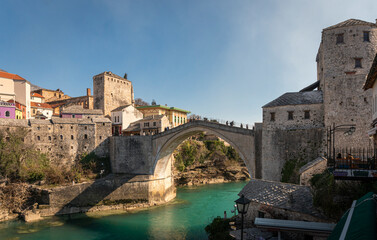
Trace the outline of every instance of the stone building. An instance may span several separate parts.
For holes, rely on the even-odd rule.
[[[134,103],[134,94],[133,89],[132,82],[127,79],[127,73],[123,78],[115,74],[110,71],[107,71],[102,73],[98,74],[93,77],[93,83],[94,105],[94,109],[102,109],[106,117],[111,117],[111,111],[120,106],[128,105]]]
[[[83,154],[93,152],[99,156],[104,157],[109,155],[109,138],[111,135],[111,123],[109,119],[105,118],[81,119],[70,119],[54,118],[51,120],[46,120],[32,119],[28,120],[0,119],[0,131],[14,131],[18,129],[24,129],[28,131],[25,141],[34,145],[36,149],[46,154],[53,162],[70,165]]]
[[[45,102],[52,102],[66,99],[71,98],[70,96],[66,95],[65,95],[63,91],[59,89],[55,90],[53,90],[41,88],[34,91],[32,91],[41,95],[45,98]]]
[[[246,224],[254,222],[256,217],[263,218],[281,219],[316,222],[322,222],[328,220],[313,206],[312,195],[309,187],[291,184],[253,179],[251,179],[249,183],[243,188],[239,194],[239,196],[244,195],[247,199],[251,200],[248,211],[245,216],[245,220]]]
[[[371,116],[369,128],[368,135],[373,138],[374,145],[374,149],[376,150],[377,144],[377,80],[377,53],[376,55],[365,82],[363,88],[366,91],[370,91],[371,88],[372,92],[372,99]]]
[[[86,94],[85,96],[73,97],[66,98],[58,100],[51,101],[47,102],[53,107],[54,115],[58,116],[60,115],[62,110],[68,107],[73,106],[80,106],[85,109],[94,109],[94,100],[93,102],[94,97],[91,95],[91,91],[90,88],[87,88]]]
[[[327,156],[327,129],[332,126],[355,124],[356,130],[352,135],[346,136],[341,132],[335,132],[335,148],[369,148],[369,139],[367,132],[371,117],[371,111],[372,97],[371,90],[363,91],[362,87],[377,50],[377,24],[354,19],[350,19],[324,29],[323,28],[321,41],[316,59],[317,65],[317,81],[299,92],[285,94],[271,102],[263,106],[263,115],[262,136],[259,142],[261,146],[256,146],[257,149],[261,149],[261,162],[263,171],[260,175],[261,178],[271,180],[281,180],[281,171],[287,160],[297,160],[308,162],[313,160],[320,156]]]
[[[86,118],[88,119],[92,118],[103,117],[103,111],[99,109],[86,109],[79,105],[73,105],[62,109],[61,112],[61,118]]]
[[[124,130],[123,131],[122,135],[128,136],[133,135],[152,135],[157,134],[163,132],[171,127],[170,123],[166,115],[153,115],[151,116],[145,117],[142,119],[137,121],[130,124],[129,127]]]
[[[187,123],[187,114],[191,112],[186,110],[185,110],[174,107],[170,107],[162,105],[152,105],[148,106],[141,106],[136,108],[141,111],[145,117],[156,115],[166,115],[169,120],[171,127],[176,127],[185,123]]]

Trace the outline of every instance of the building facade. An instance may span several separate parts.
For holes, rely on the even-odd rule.
[[[61,118],[88,118],[86,119],[92,118],[103,117],[103,113],[102,110],[98,109],[86,109],[79,105],[75,105],[64,108],[61,112]]]
[[[144,117],[152,116],[157,115],[166,115],[168,119],[171,126],[172,127],[176,127],[183,124],[187,123],[187,114],[191,112],[189,111],[173,107],[170,107],[162,105],[152,105],[148,106],[141,106],[136,108],[143,113]]]
[[[170,122],[169,121],[166,115],[154,115],[146,117],[142,119],[137,121],[130,124],[129,127],[124,130],[122,135],[128,136],[133,135],[154,135],[165,131],[171,128]]]
[[[56,118],[49,120],[32,119],[28,120],[24,119],[19,120],[9,119],[0,119],[0,131],[6,132],[6,130],[12,131],[16,131],[21,128],[27,130],[26,142],[33,144],[36,149],[46,154],[52,162],[69,166],[73,165],[75,160],[80,159],[83,154],[95,153],[97,156],[104,157],[109,157],[109,138],[111,135],[111,123],[109,119],[105,118],[83,119],[69,119]]]
[[[46,89],[40,88],[42,89],[35,90],[34,92],[39,94],[45,98],[45,102],[50,102],[62,100],[67,99],[72,97],[69,96],[64,94],[64,92],[59,89],[55,90]]]
[[[134,105],[130,104],[132,105],[121,106],[111,111],[112,131],[114,135],[118,135],[122,134],[122,132],[130,126],[130,124],[139,120],[143,119],[143,115],[141,111],[137,110]]]
[[[15,119],[15,109],[16,111],[15,105],[14,103],[4,102],[5,101],[0,101],[0,118],[11,119]]]
[[[284,164],[289,160],[298,160],[302,162],[309,162],[320,156],[328,157],[328,128],[344,125],[355,125],[356,129],[352,135],[345,136],[342,132],[334,132],[335,143],[334,148],[352,149],[369,148],[370,140],[367,133],[370,125],[372,101],[372,91],[361,89],[377,51],[377,24],[354,19],[350,19],[324,29],[323,28],[321,41],[316,59],[317,67],[317,82],[295,93],[286,93],[263,107],[263,113],[262,136],[257,149],[261,149],[261,161],[263,172],[258,176],[264,179],[279,181]]]
[[[134,103],[134,94],[133,89],[132,82],[128,80],[126,73],[123,78],[109,71],[93,76],[94,108],[103,110],[105,116],[111,117],[111,111],[120,106],[128,105]]]

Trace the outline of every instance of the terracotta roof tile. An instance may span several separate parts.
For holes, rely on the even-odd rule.
[[[47,108],[52,109],[51,105],[50,105],[46,103],[40,103],[34,102],[30,102],[31,106],[31,107],[40,108]]]
[[[25,80],[25,79],[16,74],[14,74],[6,72],[1,72],[0,70],[0,77],[5,78],[17,80]]]
[[[35,92],[32,92],[31,95],[33,97],[45,98],[43,96]]]

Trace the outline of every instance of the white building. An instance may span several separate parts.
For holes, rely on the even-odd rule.
[[[121,106],[111,111],[112,130],[114,135],[118,135],[122,133],[122,131],[128,128],[131,123],[143,119],[143,114],[132,105],[130,104],[131,105],[127,105]]]
[[[31,117],[30,98],[30,83],[25,79],[16,74],[8,73],[9,72],[0,71],[0,97],[2,101],[14,100],[25,106],[26,106],[26,119],[29,119]]]

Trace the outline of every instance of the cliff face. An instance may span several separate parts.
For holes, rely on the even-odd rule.
[[[200,134],[189,139],[184,142],[175,150],[174,154],[173,175],[176,186],[185,185],[195,185],[236,181],[240,181],[249,179],[250,175],[242,159],[239,157],[237,152],[229,145],[216,137]]]

